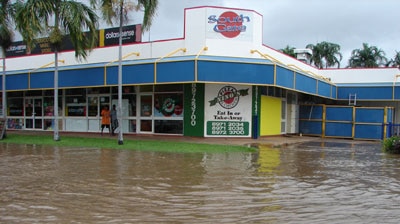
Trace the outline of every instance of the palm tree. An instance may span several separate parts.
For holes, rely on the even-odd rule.
[[[99,2],[103,18],[109,24],[113,24],[114,19],[119,22],[119,37],[118,78],[118,118],[118,123],[122,125],[122,34],[122,28],[125,21],[128,21],[128,12],[133,10],[137,11],[142,10],[144,11],[144,15],[142,25],[142,30],[148,30],[150,27],[158,5],[158,0],[139,0],[134,2],[126,0],[90,0],[91,4],[95,5]],[[120,127],[118,138],[118,144],[123,145],[123,131]]]
[[[340,61],[342,60],[342,55],[340,52],[340,45],[332,43],[323,42],[325,45],[325,54],[324,56],[326,64],[326,68],[335,66],[336,64],[339,69],[340,65]],[[338,55],[339,59],[337,57]]]
[[[296,55],[294,51],[295,49],[295,47],[292,47],[288,45],[284,48],[279,50],[280,51],[285,54],[290,56],[296,58]]]
[[[315,66],[319,68],[323,68],[324,67],[322,59],[323,59],[323,48],[321,44],[313,45],[314,44],[309,44],[305,47],[308,49],[310,49],[312,50],[312,54],[310,59],[310,63],[314,64]]]
[[[2,77],[2,113],[4,120],[6,117],[6,109],[7,105],[6,92],[6,81],[5,77],[6,73],[6,51],[12,44],[14,36],[13,28],[12,26],[14,23],[16,9],[19,2],[12,4],[10,0],[1,0],[0,3],[0,45],[2,49],[3,60],[3,64],[2,66],[3,70]]]
[[[395,57],[388,62],[386,66],[388,67],[391,66],[396,67],[400,67],[400,52],[395,51],[397,52],[396,53]]]
[[[58,117],[58,53],[62,48],[62,37],[68,34],[75,50],[75,56],[78,60],[87,58],[88,51],[92,49],[97,39],[98,17],[92,8],[82,3],[71,0],[27,0],[21,9],[17,13],[16,21],[17,27],[28,46],[33,46],[35,38],[39,36],[48,34],[50,43],[54,49],[54,62],[55,66],[54,79],[54,104],[53,108],[54,114],[54,141],[60,140],[59,136]],[[84,30],[88,30],[89,35],[85,34]]]
[[[342,59],[342,55],[340,52],[340,45],[324,41],[322,42],[315,44],[317,45],[309,44],[305,47],[312,50],[311,63],[312,63],[317,67],[321,69],[331,67],[336,65],[340,68],[340,62]]]
[[[347,67],[355,68],[359,67],[366,68],[372,68],[382,66],[386,64],[387,60],[385,56],[385,52],[383,50],[379,49],[375,46],[370,46],[366,43],[363,43],[363,48],[361,49],[355,49],[352,51],[351,56],[349,60],[349,66]]]

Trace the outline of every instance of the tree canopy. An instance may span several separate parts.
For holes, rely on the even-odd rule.
[[[290,56],[296,58],[296,55],[294,51],[296,48],[294,47],[292,47],[288,45],[284,48],[279,50],[280,51],[285,54]]]
[[[354,68],[362,67],[363,68],[369,68],[380,67],[386,65],[387,61],[387,59],[385,56],[385,52],[381,49],[375,46],[370,46],[366,43],[363,43],[363,45],[361,49],[354,49],[351,54],[351,56],[349,60],[349,67]]]
[[[332,67],[336,65],[339,69],[340,65],[340,61],[342,60],[342,55],[340,52],[340,45],[334,43],[326,42],[324,42],[326,41],[315,44],[317,45],[309,44],[305,47],[312,50],[311,63],[315,65],[317,67],[321,69],[324,68]]]
[[[50,44],[58,51],[62,46],[62,39],[63,35],[69,35],[70,38],[75,50],[75,56],[78,58],[86,58],[89,50],[93,48],[97,39],[98,17],[92,8],[83,3],[71,0],[43,0],[39,1],[35,0],[27,0],[22,8],[17,12],[16,19],[17,27],[28,46],[31,46],[35,44],[35,38],[42,36],[48,36]],[[85,30],[89,30],[89,35],[85,35]]]
[[[395,67],[400,67],[400,52],[396,51],[396,53],[393,59],[390,60],[387,64],[388,67],[394,66]]]

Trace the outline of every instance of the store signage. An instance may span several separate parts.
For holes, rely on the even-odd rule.
[[[252,93],[251,89],[245,86],[233,85],[213,85],[211,84],[206,86],[206,99],[208,99],[209,106],[206,110],[205,131],[205,136],[244,136],[249,137],[250,135],[251,125],[249,121],[251,120],[251,109],[252,104],[251,97]]]
[[[119,43],[119,29],[117,26],[116,28],[112,28],[101,30],[100,31],[100,36],[99,45],[100,47],[105,46],[109,46],[118,45]],[[141,26],[139,23],[138,25],[134,25],[124,26],[122,30],[122,43],[124,44],[137,42],[141,42]]]
[[[6,57],[12,57],[43,54],[54,52],[54,48],[50,42],[49,37],[43,37],[35,40],[36,44],[32,49],[28,49],[27,45],[22,41],[13,42],[11,46],[6,50]],[[113,27],[115,28],[102,29],[98,31],[99,39],[97,43],[94,47],[114,46],[119,44],[119,27]],[[129,25],[123,27],[122,36],[122,43],[127,44],[141,42],[141,27],[140,23],[135,25]],[[64,35],[62,38],[61,52],[66,51],[70,51],[74,50],[73,44],[69,35]],[[85,35],[89,35],[89,32],[85,32]]]
[[[218,16],[216,15],[212,15],[208,17],[208,23],[213,24],[215,24],[213,30],[218,33],[220,33],[224,36],[228,38],[234,38],[238,36],[241,32],[246,32],[246,28],[247,28],[245,24],[246,23],[250,22],[250,16],[246,16],[242,14],[238,15],[237,13],[231,11],[227,11],[222,13],[222,14]]]
[[[218,94],[219,95],[212,100],[210,102],[209,100],[210,106],[213,106],[217,104],[215,103],[219,103],[223,108],[227,109],[231,109],[235,107],[238,104],[240,96],[244,96],[248,95],[248,89],[237,90],[235,87],[231,86],[225,86],[219,90]]]
[[[191,87],[192,87],[191,90],[192,94],[191,103],[191,121],[190,123],[192,127],[196,126],[196,90],[197,92],[196,84],[193,83]]]

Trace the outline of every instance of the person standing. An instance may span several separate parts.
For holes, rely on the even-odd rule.
[[[101,118],[102,116],[101,123],[101,135],[103,135],[103,132],[104,128],[108,128],[108,129],[111,134],[110,123],[110,112],[108,106],[104,106],[104,107],[101,112]]]
[[[113,136],[115,133],[115,131],[118,127],[118,123],[117,114],[116,105],[114,105],[112,106],[111,115],[111,131]]]

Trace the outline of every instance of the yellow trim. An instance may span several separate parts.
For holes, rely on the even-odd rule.
[[[387,111],[388,107],[385,107],[384,110],[384,120],[383,125],[384,123],[383,128],[383,140],[386,140],[387,130]]]
[[[105,30],[104,29],[100,29],[99,34],[99,47],[104,47],[104,41],[105,43],[104,36]]]
[[[261,56],[276,63],[278,63],[284,65],[286,65],[277,59],[267,54],[264,54],[257,50],[254,49],[249,51],[251,52],[249,53],[254,54],[252,53],[257,53]]]
[[[392,100],[395,100],[395,87],[397,80],[398,77],[399,79],[400,75],[400,74],[396,74],[398,75],[395,75],[393,83],[392,98]]]
[[[106,67],[111,64],[112,64],[120,60],[118,59],[114,59],[116,60],[111,61],[108,63],[104,65],[104,85],[107,85],[106,79],[107,75]],[[132,55],[140,56],[140,53],[138,52],[132,52],[130,53],[129,53],[125,55],[121,58],[122,60]]]
[[[331,83],[329,84],[333,84],[330,79],[323,76],[317,74],[308,70],[304,70],[297,66],[293,64],[287,64],[287,67],[292,67],[304,73],[306,73],[314,77],[315,78],[321,79],[325,81]]]
[[[43,68],[47,67],[55,63],[55,61],[51,61],[53,62],[50,62],[37,68],[33,69],[28,72],[28,91],[30,88],[30,79],[31,73],[40,69]],[[65,60],[58,60],[58,62],[65,63]]]
[[[206,46],[202,48],[198,53],[195,58],[195,82],[199,81],[198,80],[198,58],[203,51],[207,51],[208,49],[208,47]]]
[[[353,108],[352,121],[352,134],[351,138],[354,139],[355,137],[355,133],[356,117],[356,108],[355,106],[351,106],[353,107],[352,110]]]
[[[179,48],[171,52],[165,56],[161,57],[156,60],[155,59],[154,66],[154,84],[156,84],[157,70],[157,62],[158,62],[167,57],[169,57],[175,54],[180,51],[185,52],[188,50],[185,48]]]

